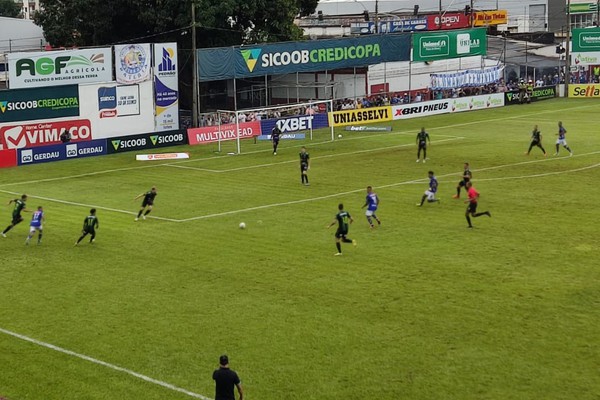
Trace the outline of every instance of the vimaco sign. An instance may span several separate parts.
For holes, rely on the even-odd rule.
[[[359,124],[364,123],[371,123],[388,121],[392,120],[392,111],[391,107],[377,107],[372,108],[338,111],[329,113],[330,126],[333,125],[334,127]]]
[[[61,143],[60,136],[65,129],[69,132],[72,142],[87,141],[92,140],[92,129],[90,120],[82,119],[83,120],[59,121],[49,121],[18,125],[6,126],[0,127],[0,149],[7,149],[28,148]]]
[[[569,84],[569,98],[600,98],[600,85],[596,84]]]
[[[254,121],[236,124],[227,124],[219,126],[218,125],[205,127],[188,129],[187,131],[189,144],[192,145],[213,143],[223,141],[237,140],[239,135],[239,139],[246,139],[261,135],[261,125],[260,121]]]
[[[111,154],[120,152],[133,151],[171,146],[184,145],[188,143],[187,136],[183,130],[177,130],[173,131],[157,132],[138,135],[134,135],[118,137],[107,139],[108,147],[107,152]]]
[[[338,39],[330,39],[315,41],[302,41],[275,43],[240,47],[202,49],[198,50],[198,75],[200,81],[207,81],[259,76],[285,74],[300,72],[311,72],[372,65],[384,62],[401,61],[408,61],[410,57],[410,35],[400,33],[393,35],[377,35]]]
[[[263,135],[269,135],[275,126],[278,126],[282,133],[294,132],[315,129],[319,129],[328,127],[328,117],[326,113],[321,114],[307,115],[301,115],[277,119],[265,119],[261,120],[261,130]]]

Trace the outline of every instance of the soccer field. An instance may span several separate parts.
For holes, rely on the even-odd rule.
[[[593,100],[558,99],[526,105],[392,122],[393,132],[340,132],[343,138],[330,143],[328,131],[316,132],[313,141],[283,141],[275,157],[268,142],[242,142],[242,155],[227,156],[236,143],[225,143],[221,153],[215,153],[217,145],[173,148],[190,152],[191,160],[151,163],[136,162],[134,152],[0,170],[1,230],[10,222],[9,200],[27,192],[30,211],[42,204],[46,213],[43,244],[25,246],[29,217],[0,240],[0,399],[206,399],[215,396],[211,374],[224,352],[242,379],[246,398],[263,400],[406,399],[598,399],[600,395],[600,260],[600,213],[595,201],[600,197],[600,104]],[[473,218],[474,230],[466,229],[464,197],[453,199],[465,160],[471,163],[474,187],[481,193],[478,211],[490,210],[492,217]],[[342,201],[354,219],[349,235],[359,246],[343,244],[343,256],[335,257],[334,228],[326,229]],[[95,243],[73,246],[91,206],[97,208],[100,225]],[[378,213],[383,225],[370,230],[362,209],[369,184],[382,200]],[[141,201],[132,199],[155,184],[159,190],[154,209],[146,221],[133,222]],[[416,207],[428,185],[427,171],[433,170],[438,177],[440,202]],[[423,125],[431,135],[427,164],[416,163],[415,136]],[[300,185],[298,151],[303,144],[311,155],[310,187]],[[558,120],[563,120],[573,157],[563,148],[554,156]],[[548,157],[536,148],[525,157],[534,124],[539,125]]]

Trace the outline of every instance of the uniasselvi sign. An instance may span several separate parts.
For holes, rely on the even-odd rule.
[[[428,33],[417,33],[413,35],[413,61],[429,61],[470,56],[479,55],[485,55],[487,51],[487,38],[485,28]]]
[[[284,74],[299,72],[311,72],[372,65],[383,62],[400,61],[405,61],[409,59],[410,47],[410,34],[398,34],[313,41],[303,41],[268,44],[257,46],[204,49],[198,50],[198,62],[199,80],[206,81],[245,77]]]
[[[9,84],[11,89],[21,88],[49,86],[112,81],[112,53],[110,48],[95,48],[93,49],[22,53],[8,53],[9,71]]]

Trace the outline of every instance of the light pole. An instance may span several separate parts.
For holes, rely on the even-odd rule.
[[[379,33],[379,25],[378,27],[379,19],[378,4],[379,0],[375,0],[375,23],[374,21],[375,27],[375,33]],[[368,8],[359,0],[355,0],[353,1],[361,5],[368,15]]]
[[[566,47],[565,56],[565,97],[568,97],[568,92],[571,70],[570,72],[571,64],[570,60],[570,56],[571,26],[571,17],[570,10],[571,0],[567,0],[567,23],[566,44],[565,49]],[[559,71],[559,84],[560,82],[560,69]]]
[[[192,49],[193,71],[193,75],[192,84],[193,88],[192,111],[192,117],[193,127],[197,127],[198,125],[198,70],[196,48],[196,23],[195,12],[196,2],[192,0],[192,8],[191,12],[192,24]]]

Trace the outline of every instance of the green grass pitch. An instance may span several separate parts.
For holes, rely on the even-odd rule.
[[[528,105],[394,122],[391,133],[335,131],[336,140],[328,143],[329,131],[315,132],[314,141],[282,141],[277,157],[271,154],[270,143],[243,141],[241,155],[226,156],[236,145],[227,142],[219,155],[215,145],[177,148],[192,155],[186,162],[136,162],[131,153],[0,170],[0,196],[3,204],[20,193],[29,193],[29,209],[43,205],[47,218],[42,246],[25,244],[28,220],[0,239],[0,395],[9,399],[190,399],[196,394],[214,397],[211,375],[220,354],[226,353],[242,379],[247,398],[264,400],[411,399],[578,399],[600,399],[600,214],[597,203],[600,196],[600,104],[595,101],[558,99]],[[471,162],[474,185],[481,194],[479,210],[491,210],[493,216],[473,219],[474,230],[467,229],[463,200],[452,199],[465,160]],[[342,201],[355,220],[349,235],[359,246],[343,245],[344,256],[335,258],[334,229],[325,229]],[[362,209],[368,184],[380,195],[382,226],[370,231]],[[9,335],[9,331],[168,383],[162,385]],[[100,226],[95,244],[73,247],[90,207],[97,207]],[[146,221],[133,222],[140,202],[132,199],[155,184],[159,188],[155,208]],[[440,203],[415,207],[427,186],[427,170],[438,175]],[[427,164],[416,163],[415,135],[423,125],[432,137]],[[311,154],[310,187],[300,185],[298,150],[303,143]],[[525,156],[534,123],[540,126],[549,155],[546,159],[538,149]],[[563,149],[553,158],[557,120],[563,120],[573,158]],[[10,220],[11,207],[1,205],[1,230]]]

